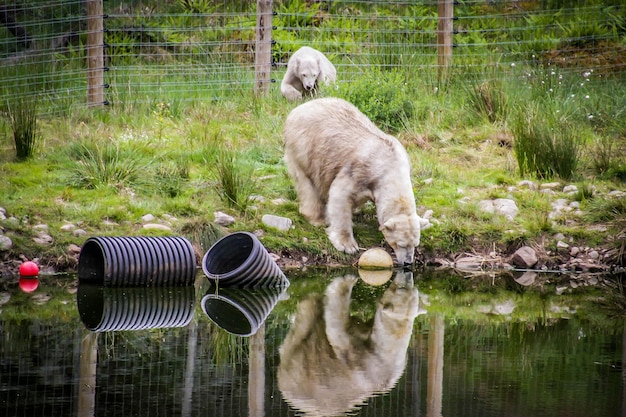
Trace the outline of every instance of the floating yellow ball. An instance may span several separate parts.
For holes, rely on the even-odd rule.
[[[380,248],[372,248],[365,251],[360,257],[358,263],[358,268],[373,269],[387,269],[393,267],[393,261],[391,256],[384,250]]]

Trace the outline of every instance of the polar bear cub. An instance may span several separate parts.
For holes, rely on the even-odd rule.
[[[326,56],[321,52],[313,48],[304,46],[297,50],[290,58],[287,65],[287,70],[282,80],[281,87],[281,94],[290,101],[294,101],[303,97],[303,95],[310,95],[316,93],[319,81],[327,85],[336,82],[336,70],[334,66]]]
[[[312,224],[319,226],[326,224],[328,238],[337,250],[352,254],[359,250],[353,235],[352,212],[368,200],[375,204],[379,226],[386,241],[393,248],[398,264],[413,264],[415,248],[420,244],[421,220],[417,214],[411,179],[409,158],[404,147],[396,138],[383,132],[352,104],[340,98],[320,98],[303,103],[291,111],[286,120],[284,132],[285,159],[289,173],[294,180],[299,200],[300,213]]]

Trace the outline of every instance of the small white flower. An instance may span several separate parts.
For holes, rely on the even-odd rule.
[[[511,63],[511,67],[515,67],[516,64],[515,63]]]
[[[591,96],[587,95],[586,94],[585,99],[589,99],[590,97]]]
[[[593,119],[594,116],[591,114],[589,114],[588,117],[588,119],[591,119],[589,120]]]

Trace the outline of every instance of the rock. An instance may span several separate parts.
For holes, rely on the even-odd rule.
[[[68,255],[72,257],[76,257],[80,254],[81,250],[81,247],[75,244],[70,244],[67,249],[67,251]]]
[[[529,180],[525,180],[518,182],[517,186],[520,187],[526,187],[530,189],[531,190],[535,190],[538,188],[536,184],[533,182]]]
[[[235,222],[235,218],[227,214],[220,211],[216,211],[218,212],[214,212],[214,222],[219,225],[225,227],[227,227],[231,225]]]
[[[87,235],[87,232],[83,229],[79,228],[77,229],[76,229],[72,232],[73,236],[77,237],[81,237]]]
[[[528,246],[523,246],[516,251],[513,256],[511,262],[516,266],[522,268],[530,268],[534,266],[538,261],[536,253],[534,249]]]
[[[550,182],[552,183],[547,183],[541,184],[540,188],[545,190],[546,189],[553,190],[561,185],[559,182]]]
[[[565,249],[569,248],[569,245],[566,243],[560,240],[559,240],[556,245],[557,248],[560,249]]]
[[[494,200],[482,200],[478,202],[478,206],[479,210],[489,213],[493,213],[505,216],[507,219],[512,220],[518,213],[518,209],[515,202],[510,199],[499,198]]]
[[[293,223],[291,219],[279,216],[268,214],[262,216],[262,223],[269,227],[275,228],[281,231],[288,231],[292,227]]]
[[[568,185],[564,187],[562,191],[563,193],[574,194],[579,191],[576,185]]]
[[[65,232],[69,232],[73,231],[76,227],[74,224],[68,223],[69,224],[65,224],[60,227],[60,230]]]
[[[48,245],[52,243],[53,242],[53,238],[48,234],[43,232],[39,232],[37,236],[33,238],[33,241],[38,244],[43,245]]]
[[[504,216],[508,219],[511,220],[517,215],[519,211],[514,200],[508,199],[500,198],[494,200],[493,203],[494,209],[496,213]]]
[[[572,247],[570,250],[570,256],[576,257],[574,256],[576,256],[580,253],[580,249],[577,247]]]
[[[368,269],[385,269],[393,267],[393,262],[392,258],[384,249],[380,248],[372,248],[365,251],[360,257],[358,261],[358,267]]]
[[[11,239],[7,236],[3,235],[0,235],[0,252],[9,250],[13,247],[13,243]]]
[[[478,209],[484,212],[493,214],[495,211],[494,206],[492,200],[480,200],[478,203]]]
[[[149,223],[154,222],[155,218],[155,216],[151,214],[147,214],[141,217],[141,218],[144,223]]]
[[[589,258],[593,260],[597,260],[599,257],[599,253],[595,250],[593,250],[588,253]]]
[[[169,226],[161,224],[155,223],[148,223],[143,225],[143,229],[148,230],[153,230],[168,231],[168,232],[173,230],[169,227]]]

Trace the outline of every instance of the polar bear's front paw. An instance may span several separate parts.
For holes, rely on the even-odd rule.
[[[343,231],[339,231],[339,232],[327,229],[327,233],[330,241],[337,250],[349,254],[355,254],[358,250],[358,246],[352,235],[350,233]]]

